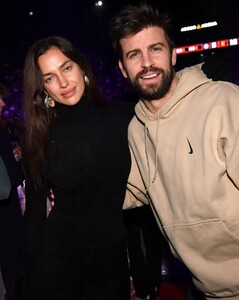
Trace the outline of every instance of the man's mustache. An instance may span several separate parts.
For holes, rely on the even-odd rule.
[[[140,72],[137,74],[136,78],[138,79],[143,76],[147,74],[149,72],[155,72],[161,74],[159,73],[163,73],[163,69],[161,68],[149,66],[150,67],[144,67],[144,69]]]

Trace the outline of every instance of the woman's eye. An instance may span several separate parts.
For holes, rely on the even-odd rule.
[[[53,77],[51,76],[52,77],[47,77],[45,80],[46,83],[48,83],[52,81]]]
[[[67,66],[65,69],[66,72],[71,70],[72,68],[72,66]]]

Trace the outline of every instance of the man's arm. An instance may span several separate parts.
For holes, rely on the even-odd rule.
[[[126,193],[124,202],[123,207],[123,209],[126,209],[133,208],[141,206],[145,204],[149,204],[148,196],[146,194],[146,190],[135,159],[134,155],[131,149],[130,148],[131,158],[131,169],[130,174],[128,180]]]

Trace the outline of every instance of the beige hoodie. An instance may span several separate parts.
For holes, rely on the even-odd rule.
[[[136,206],[139,202],[134,201],[135,195],[138,200],[150,203],[160,228],[170,243],[172,252],[185,263],[194,276],[194,284],[205,293],[205,297],[209,299],[229,299],[239,299],[239,87],[228,82],[213,82],[205,76],[198,66],[194,66],[177,73],[179,83],[169,99],[156,114],[152,114],[146,107],[143,102],[139,101],[135,108],[136,116],[132,120],[129,127],[129,141],[132,157],[132,168],[129,180],[125,207]],[[133,193],[133,198],[129,191]]]

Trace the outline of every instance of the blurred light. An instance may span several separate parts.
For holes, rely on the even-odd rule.
[[[213,22],[203,23],[201,26],[201,28],[206,28],[210,27],[217,26],[217,22],[215,21]]]
[[[239,38],[235,38],[231,39],[227,39],[204,43],[191,45],[183,46],[176,48],[176,53],[179,54],[188,54],[193,52],[197,52],[206,50],[218,48],[222,48],[239,45]]]
[[[103,2],[101,1],[97,1],[95,4],[95,6],[102,6],[103,4]]]
[[[217,43],[216,42],[212,42],[211,45],[212,48],[217,48]]]
[[[229,40],[230,46],[237,45],[238,43],[237,39],[235,38],[233,39],[231,39]]]
[[[181,28],[180,31],[183,32],[195,30],[199,30],[205,28],[216,26],[217,26],[217,22],[215,21],[211,22],[210,22],[194,25],[192,25],[184,27]]]
[[[33,11],[29,11],[29,15],[32,16],[33,16]]]

